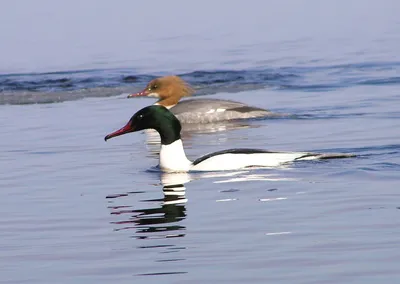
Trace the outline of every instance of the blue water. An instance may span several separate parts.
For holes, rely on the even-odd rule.
[[[400,36],[399,3],[395,1],[256,1],[249,3],[234,1],[228,3],[171,1],[163,3],[148,3],[92,1],[56,3],[42,0],[24,4],[3,3],[0,11],[2,42],[0,57],[0,201],[0,283],[226,283],[399,283],[400,239],[399,203],[400,139]],[[178,74],[193,86],[198,97],[231,99],[291,115],[280,118],[186,127],[182,135],[188,158],[193,159],[210,152],[235,147],[259,148],[272,150],[355,153],[356,158],[316,162],[303,162],[275,169],[216,173],[163,174],[155,170],[159,145],[144,133],[133,133],[105,143],[103,139],[106,134],[120,127],[139,109],[155,101],[147,98],[126,99],[126,94],[142,89],[150,79],[167,74]]]

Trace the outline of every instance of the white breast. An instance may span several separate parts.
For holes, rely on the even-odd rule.
[[[164,106],[168,109],[170,109],[176,105],[177,104],[172,104],[174,105]],[[160,104],[157,102],[157,103],[152,104],[154,105],[162,105]]]
[[[185,172],[189,171],[191,164],[192,164],[187,158],[184,151],[182,142],[180,139],[168,145],[161,145],[159,157],[160,157],[159,165],[162,170],[168,172]]]

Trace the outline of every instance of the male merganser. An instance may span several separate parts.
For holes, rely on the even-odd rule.
[[[190,96],[194,91],[187,83],[177,76],[165,76],[153,80],[149,82],[145,89],[140,92],[128,95],[128,98],[143,96],[159,98],[155,105],[161,105],[167,108],[183,123],[206,123],[230,120],[239,119],[244,119],[279,115],[264,109],[249,106],[239,102],[217,99],[191,99],[178,102],[183,97]]]
[[[148,106],[138,111],[129,121],[124,127],[106,136],[105,141],[113,137],[146,129],[154,129],[160,134],[161,140],[161,147],[159,155],[159,166],[164,172],[212,171],[235,170],[253,167],[275,167],[290,162],[302,160],[308,160],[351,157],[355,155],[343,154],[322,154],[302,152],[277,152],[255,149],[230,149],[208,154],[199,158],[192,162],[187,158],[184,150],[180,134],[181,129],[181,125],[178,119],[166,108],[162,106]]]

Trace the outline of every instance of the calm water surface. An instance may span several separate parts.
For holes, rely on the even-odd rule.
[[[273,281],[281,283],[395,283],[399,281],[400,243],[400,141],[400,59],[398,55],[400,40],[397,2],[329,2],[309,1],[307,5],[296,2],[250,5],[233,1],[230,7],[178,3],[157,9],[148,4],[135,4],[121,1],[121,6],[100,2],[96,8],[73,1],[63,10],[43,0],[38,7],[10,7],[2,19],[16,25],[3,34],[7,40],[0,58],[0,122],[2,138],[0,142],[0,248],[0,283],[143,283],[264,283]],[[129,134],[106,143],[102,140],[106,134],[120,127],[139,109],[155,101],[146,98],[126,100],[124,93],[140,90],[151,77],[172,73],[181,75],[193,85],[199,96],[231,99],[293,115],[283,118],[184,128],[183,138],[188,157],[193,159],[209,152],[234,147],[246,147],[276,150],[356,153],[356,158],[318,162],[305,162],[274,169],[215,173],[163,174],[156,170],[158,145],[145,133]],[[35,20],[31,34],[21,33],[28,23],[22,20],[29,10]],[[169,15],[181,7],[184,24]],[[135,21],[148,24],[135,27]]]

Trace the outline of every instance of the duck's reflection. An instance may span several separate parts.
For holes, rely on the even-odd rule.
[[[130,205],[116,206],[109,206],[112,215],[122,216],[121,220],[112,222],[112,224],[117,225],[116,231],[134,229],[135,233],[133,237],[139,239],[146,239],[182,237],[185,235],[185,226],[180,223],[186,218],[186,209],[185,204],[187,201],[184,184],[191,180],[190,175],[186,173],[160,173],[160,178],[163,189],[163,198],[142,200],[140,201],[153,206],[139,209],[131,209]],[[119,194],[106,197],[112,199],[124,196],[128,196],[132,194],[142,193],[144,192],[131,192],[127,194]]]
[[[189,272],[184,269],[188,247],[184,246],[182,238],[186,236],[185,220],[187,215],[186,208],[187,199],[185,193],[185,184],[193,180],[207,179],[208,182],[217,183],[232,183],[248,181],[264,181],[277,180],[276,176],[272,173],[267,172],[255,174],[251,171],[238,171],[234,172],[177,173],[150,172],[159,176],[164,195],[160,198],[151,199],[148,197],[137,200],[139,196],[160,195],[158,180],[155,189],[153,185],[149,190],[129,192],[107,196],[111,213],[117,220],[111,223],[115,230],[135,239],[135,248],[145,254],[150,253],[151,264],[146,266],[145,270],[141,269],[136,275],[142,276],[176,274],[183,274]],[[229,187],[217,186],[221,192],[215,202],[223,202],[240,200],[237,195],[241,189],[233,189]],[[271,202],[285,199],[280,196],[276,198],[267,195],[258,201]],[[287,234],[287,232],[271,232],[268,234]]]
[[[144,208],[133,209],[131,205],[126,204],[129,197],[135,197],[141,194],[158,194],[157,190],[151,189],[151,191],[138,191],[106,196],[110,201],[111,215],[117,216],[120,219],[111,223],[116,226],[115,231],[129,230],[135,230],[133,237],[137,239],[164,239],[185,236],[186,227],[184,226],[182,221],[186,219],[186,205],[187,201],[185,184],[194,179],[211,179],[214,184],[232,183],[258,181],[288,181],[295,180],[280,175],[280,174],[262,171],[255,173],[252,171],[235,171],[233,172],[213,172],[195,173],[191,174],[187,173],[166,173],[158,172],[162,187],[163,194],[162,198],[148,199],[142,199],[140,202],[134,201],[135,205],[146,204]],[[120,201],[126,202],[123,204],[116,204]]]

